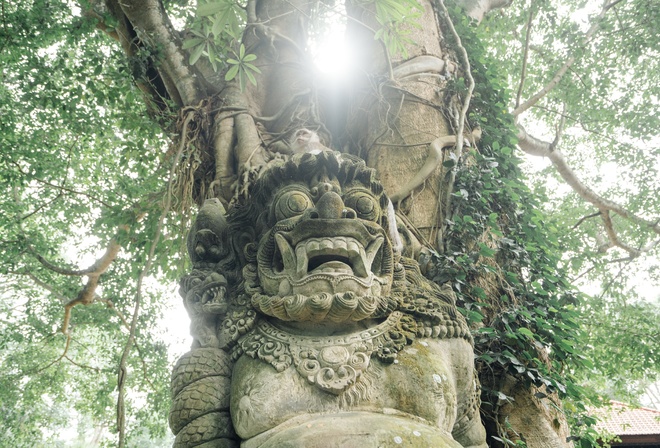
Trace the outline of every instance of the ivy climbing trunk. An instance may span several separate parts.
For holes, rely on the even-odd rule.
[[[117,22],[109,33],[120,40],[129,58],[148,49],[143,74],[136,80],[155,115],[170,108],[178,112],[174,154],[181,154],[173,193],[182,214],[193,202],[202,207],[187,244],[195,270],[182,281],[182,289],[193,323],[194,349],[179,363],[173,384],[172,430],[189,438],[177,438],[177,447],[218,439],[209,446],[276,446],[275,424],[263,428],[249,419],[288,411],[269,401],[259,381],[271,384],[259,362],[264,362],[316,398],[306,404],[320,414],[352,410],[361,415],[341,425],[354,436],[362,424],[380,431],[382,422],[355,404],[368,399],[355,384],[388,397],[375,404],[429,420],[422,411],[404,408],[402,394],[415,392],[404,386],[397,392],[389,356],[370,344],[392,344],[392,352],[407,362],[413,362],[407,351],[431,347],[421,362],[424,369],[445,369],[459,401],[447,405],[455,417],[438,418],[454,436],[444,439],[421,425],[415,431],[445,446],[482,446],[479,418],[471,414],[472,350],[465,320],[455,313],[454,292],[468,312],[479,302],[484,316],[471,330],[493,326],[507,309],[524,303],[502,273],[515,271],[505,256],[496,256],[496,237],[506,237],[514,205],[482,200],[491,211],[480,215],[489,225],[470,232],[464,212],[480,199],[478,173],[491,171],[509,154],[491,154],[511,142],[492,142],[471,107],[474,89],[487,91],[487,78],[473,76],[468,52],[455,25],[442,1],[423,1],[409,9],[419,14],[414,22],[384,23],[382,9],[397,2],[347,1],[347,38],[356,52],[357,65],[351,80],[327,82],[315,71],[308,48],[308,36],[320,3],[303,0],[247,0],[245,30],[226,50],[228,65],[219,73],[203,57],[191,66],[189,54],[159,0],[111,0],[91,6],[97,17],[109,12]],[[567,429],[555,395],[532,376],[514,375],[516,365],[480,361],[481,417],[488,432],[488,446],[501,446],[505,440],[526,440],[529,447],[566,446]],[[309,290],[280,279],[294,263],[299,271],[315,261],[322,272],[340,271],[349,265],[354,274],[378,263],[381,271],[363,274],[396,292],[397,306],[376,300],[375,311],[343,321],[339,317],[317,322],[313,305],[297,314],[287,308],[291,304],[241,296],[255,291],[268,296],[269,280],[279,279],[273,293],[297,297],[337,291]],[[348,342],[302,350],[305,338],[354,334],[367,315],[376,333],[388,325],[405,335],[403,343],[366,338],[364,354]],[[328,375],[348,375],[347,384],[306,373],[310,385],[299,381],[291,362],[302,376],[302,358],[321,364]],[[306,219],[336,220],[338,236],[324,249],[309,242],[331,237],[324,228]],[[429,297],[429,312],[396,288],[416,286]],[[366,357],[360,367],[334,368],[333,360],[344,353]],[[474,352],[479,355],[493,349],[499,341],[477,338]],[[219,402],[209,411],[203,396],[189,405],[181,396],[208,395]],[[470,258],[476,268],[458,277],[460,258]],[[358,231],[341,219],[373,220]],[[442,291],[420,276],[420,272],[446,285]],[[262,354],[269,345],[285,344],[281,352]],[[361,159],[378,174],[379,184],[370,172],[354,160]],[[411,316],[415,330],[402,330],[402,321]],[[534,359],[548,360],[545,348],[538,348]],[[342,293],[362,295],[360,287],[352,286]],[[346,248],[362,237],[363,250]],[[295,196],[286,184],[289,180],[301,189]],[[386,249],[374,247],[382,232]],[[445,378],[429,370],[427,374],[439,383]],[[490,100],[481,94],[481,114]],[[420,396],[428,393],[419,377]],[[325,155],[334,150],[351,156]],[[337,405],[328,403],[330,397],[339,396]],[[363,193],[352,203],[355,188]],[[457,220],[467,225],[463,229],[453,226]],[[303,419],[304,409],[290,419]],[[461,172],[474,176],[461,180]]]

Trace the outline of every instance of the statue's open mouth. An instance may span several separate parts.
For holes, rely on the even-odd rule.
[[[319,274],[342,275],[350,275],[360,278],[367,279],[370,275],[374,266],[374,261],[384,241],[382,236],[376,238],[371,242],[366,247],[354,238],[350,237],[318,238],[311,238],[298,243],[294,248],[282,233],[276,233],[275,238],[280,256],[275,258],[274,271],[293,273],[292,278],[296,280],[300,280],[307,276]],[[277,262],[281,259],[281,264]]]
[[[274,230],[271,236],[271,242],[259,257],[262,285],[272,284],[272,291],[277,284],[277,294],[321,292],[333,292],[354,291],[360,295],[374,293],[371,289],[377,284],[381,287],[385,281],[382,277],[391,271],[391,252],[381,228],[372,228],[354,220],[311,220],[306,222],[301,222],[291,230]]]

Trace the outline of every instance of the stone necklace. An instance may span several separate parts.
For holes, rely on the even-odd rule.
[[[383,322],[373,327],[359,332],[337,336],[313,336],[295,335],[278,328],[264,320],[240,340],[233,355],[235,360],[242,354],[267,362],[280,372],[294,365],[298,373],[311,384],[327,392],[339,395],[356,382],[369,365],[373,354],[383,362],[390,363],[394,361],[398,352],[414,340],[416,324],[412,317],[396,310]]]

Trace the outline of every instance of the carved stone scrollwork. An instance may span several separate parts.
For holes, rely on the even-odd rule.
[[[283,371],[293,364],[300,375],[310,383],[325,391],[335,394],[339,394],[355,383],[367,368],[374,353],[380,359],[386,362],[393,362],[397,352],[407,345],[414,336],[414,319],[399,312],[393,312],[386,321],[368,330],[349,335],[328,337],[294,335],[276,327],[266,321],[262,321],[250,334],[241,340],[234,356],[237,359],[242,353],[270,364],[278,371]]]

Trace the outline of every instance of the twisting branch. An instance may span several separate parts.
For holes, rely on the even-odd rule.
[[[68,328],[70,320],[72,308],[80,304],[87,305],[91,304],[96,296],[96,291],[100,277],[108,268],[120,251],[121,247],[115,238],[112,238],[109,243],[104,255],[95,262],[90,269],[93,269],[85,274],[88,276],[87,282],[76,298],[70,301],[64,306],[65,312],[61,330],[61,333],[68,334]],[[122,226],[122,230],[127,230],[127,226]]]
[[[523,89],[526,77],[526,72],[528,60],[533,19],[535,11],[534,7],[534,3],[532,2],[526,27],[525,45],[523,53],[522,65],[519,85],[516,97],[515,110],[519,107],[521,99]]]
[[[533,106],[557,85],[576,60],[576,56],[570,56],[555,74],[549,83],[522,104],[516,107],[512,113],[516,117]],[[599,27],[600,23],[610,9],[622,0],[616,0],[610,3],[605,2],[598,16],[593,21],[589,29],[585,34],[582,40],[582,46],[586,45]]]
[[[23,275],[31,279],[33,283],[42,288],[50,292],[54,296],[60,300],[64,305],[69,299],[65,296],[56,288],[52,285],[43,281],[30,272],[28,271],[24,271],[20,272],[9,272],[17,275]]]
[[[606,232],[608,236],[609,242],[610,247],[618,247],[624,250],[629,253],[631,257],[636,257],[642,254],[640,250],[624,243],[620,241],[617,234],[615,230],[611,219],[609,210],[602,210],[601,216]]]
[[[456,134],[456,141],[455,145],[456,157],[457,163],[461,159],[464,137],[463,133],[467,114],[475,85],[475,82],[471,72],[471,67],[467,51],[463,45],[461,40],[452,22],[448,11],[443,0],[439,0],[439,4],[442,9],[445,19],[452,34],[456,41],[456,45],[459,53],[461,55],[463,67],[463,73],[468,82],[468,89],[464,96],[461,110],[458,119]],[[450,177],[446,191],[445,200],[445,216],[447,216],[450,208],[450,201],[456,174],[458,163],[450,172]]]
[[[121,321],[126,330],[130,332],[130,324],[122,313],[115,307],[114,303],[110,299],[98,298],[97,301],[103,303],[110,309],[114,312]],[[147,374],[147,364],[141,350],[140,346],[137,341],[133,340],[142,364],[144,376],[144,380],[148,383],[155,392],[157,389]]]
[[[68,328],[70,321],[72,308],[79,304],[88,305],[94,301],[100,276],[105,272],[116,257],[121,247],[114,236],[109,242],[105,253],[88,268],[76,270],[61,267],[47,260],[41,255],[28,243],[26,245],[27,251],[34,256],[41,265],[48,269],[61,275],[82,277],[87,276],[88,278],[86,283],[75,299],[68,301],[64,306],[65,313],[60,331],[65,335],[69,334]],[[60,294],[55,292],[54,288],[40,281],[32,274],[27,271],[26,275],[33,279],[36,283],[55,294],[61,299],[64,297]],[[127,226],[121,226],[122,231],[127,230]]]
[[[613,227],[609,212],[615,213],[623,218],[636,223],[660,235],[660,220],[651,221],[643,218],[631,212],[619,204],[600,196],[581,181],[570,167],[561,151],[557,147],[558,139],[563,123],[563,119],[558,128],[557,136],[553,142],[545,142],[528,135],[523,127],[518,124],[518,131],[519,147],[528,154],[536,156],[548,157],[564,180],[578,195],[598,208],[599,213],[582,218],[574,228],[587,218],[601,214],[609,242],[606,246],[602,246],[604,251],[611,247],[618,247],[627,251],[632,257],[636,257],[643,253],[648,251],[658,244],[654,243],[644,248],[635,248],[620,241]]]
[[[36,374],[40,373],[44,371],[53,365],[57,363],[66,357],[67,354],[70,346],[71,340],[71,334],[66,334],[66,340],[65,347],[63,351],[60,355],[60,356],[43,367],[35,371]]]
[[[69,334],[68,328],[70,321],[72,308],[79,304],[88,305],[94,301],[100,276],[105,272],[116,257],[121,247],[114,236],[107,245],[106,252],[89,267],[85,269],[75,270],[61,267],[47,260],[36,251],[29,243],[26,245],[27,249],[43,266],[52,271],[65,276],[87,276],[88,280],[75,299],[69,301],[64,307],[65,312],[61,329],[62,334]],[[46,285],[42,282],[37,282],[43,287],[53,292],[53,288]],[[37,280],[32,274],[27,273],[32,279]],[[126,230],[127,226],[122,226],[122,230]],[[62,297],[59,293],[57,297]]]
[[[634,214],[615,202],[604,198],[596,193],[579,180],[575,173],[569,166],[562,152],[553,146],[553,143],[544,142],[528,135],[523,127],[519,125],[518,130],[519,147],[528,154],[538,156],[548,157],[556,168],[562,177],[581,197],[594,205],[601,210],[608,210],[612,211],[626,219],[630,220],[650,229],[654,232],[660,234],[660,224],[657,220],[653,221],[648,220]]]
[[[42,256],[28,243],[26,246],[27,249],[37,260],[41,264],[46,268],[58,274],[68,276],[83,276],[95,270],[93,265],[88,268],[84,269],[77,270],[60,267],[53,263],[47,260]]]
[[[572,230],[574,230],[582,224],[585,220],[596,217],[600,215],[600,211],[584,216],[578,220],[578,221],[572,228]]]
[[[173,99],[180,100],[182,106],[196,104],[207,95],[209,86],[203,84],[203,79],[194,67],[189,66],[187,52],[182,49],[181,41],[171,24],[160,0],[122,0],[118,2],[123,13],[127,17],[138,36],[150,49],[157,49],[162,52],[157,69],[162,78],[168,92]]]

